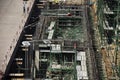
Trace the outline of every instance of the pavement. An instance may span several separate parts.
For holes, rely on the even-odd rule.
[[[27,2],[27,6],[25,7],[29,7],[29,9],[28,13],[24,13],[23,10],[23,0],[0,0],[0,71],[4,73],[6,69],[6,67],[13,52],[15,47],[20,35],[23,28],[28,17],[30,11],[33,4],[34,0],[30,0]]]

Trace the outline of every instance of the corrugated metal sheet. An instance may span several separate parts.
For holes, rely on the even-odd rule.
[[[48,39],[52,39],[54,31],[55,30],[50,30],[49,32]]]
[[[77,65],[76,67],[77,73],[77,78],[78,80],[82,79],[85,80],[83,79],[88,80],[87,68],[86,63],[86,53],[81,51],[82,52],[78,52],[77,55],[77,60],[80,61],[81,61],[81,65]]]
[[[82,66],[81,67],[82,72],[83,71],[87,71],[87,69],[86,65]]]
[[[86,61],[82,60],[81,62],[81,66],[86,66]]]
[[[39,70],[39,50],[36,50],[35,53],[35,64],[37,69]]]
[[[77,55],[77,60],[80,61],[82,60],[82,56]]]
[[[55,25],[55,21],[52,21],[49,27],[48,26],[48,30],[52,30],[52,29]]]

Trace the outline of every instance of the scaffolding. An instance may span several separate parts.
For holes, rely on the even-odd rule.
[[[88,80],[89,78],[87,62],[88,60],[86,59],[87,49],[86,51],[87,43],[87,38],[86,30],[83,23],[84,23],[84,7],[81,6],[83,5],[68,4],[64,3],[54,4],[50,2],[51,3],[47,3],[46,7],[43,9],[42,10],[39,23],[43,24],[44,32],[41,35],[41,33],[39,30],[41,30],[43,31],[41,26],[41,29],[37,29],[35,30],[40,32],[36,34],[38,34],[42,36],[42,38],[40,37],[36,40],[34,44],[35,48],[35,67],[35,72],[36,78],[42,79],[55,80],[80,80],[78,79]],[[80,56],[81,60],[77,60],[77,58]],[[79,51],[83,51],[83,53],[81,52]],[[79,72],[80,70],[82,72]],[[78,69],[79,71],[77,71]],[[55,6],[57,7],[54,7]],[[45,20],[42,20],[43,19]],[[78,55],[79,53],[79,56]]]
[[[120,67],[120,59],[119,55],[120,51],[119,48],[120,46],[119,41],[119,37],[120,29],[119,25],[120,17],[119,19],[120,12],[119,14],[120,10],[120,1],[118,0],[98,0],[97,5],[98,3],[97,15],[98,13],[98,27],[100,35],[100,40],[99,40],[101,48],[101,50],[100,50],[102,54],[102,61],[104,72],[103,71],[104,77],[104,79],[112,79],[119,80],[120,76],[119,65]]]
[[[37,60],[34,62],[37,62],[36,67],[37,67],[37,71],[36,78],[39,77],[41,79],[49,79],[56,80],[56,79],[60,80],[60,79],[64,80],[68,79],[72,80],[76,80],[76,55],[75,57],[76,53],[76,50],[73,48],[71,50],[67,50],[68,46],[69,48],[72,47],[74,46],[73,45],[65,46],[65,43],[63,46],[64,41],[60,41],[56,40],[57,41],[50,41],[53,43],[49,44],[50,43],[46,44],[44,42],[46,41],[40,41],[36,43],[38,44],[39,42],[38,48],[39,46],[39,51],[37,51],[38,53],[39,54],[35,53],[37,56],[36,55]],[[72,42],[70,43],[72,43],[76,42],[74,41]]]
[[[34,43],[34,45],[39,47],[37,51],[35,48],[36,52],[35,54],[36,56],[35,60],[36,64],[36,69],[37,69],[36,73],[36,77],[39,77],[41,79],[51,79],[56,80],[54,79],[61,80],[59,79],[66,80],[77,80],[77,74],[76,70],[77,62],[76,58],[77,56],[77,51],[83,50],[84,52],[85,43],[84,43],[86,39],[84,39],[85,33],[83,29],[82,29],[80,25],[81,23],[81,18],[65,17],[58,17],[56,21],[49,21],[49,19],[47,23],[50,23],[50,27],[49,24],[47,28],[46,28],[48,32],[48,37],[49,37],[51,33],[49,32],[54,30],[54,34],[53,32],[50,39],[46,38],[47,40],[40,41],[38,40],[40,42]],[[72,27],[76,28],[80,34],[80,35],[75,34],[77,33],[72,33],[73,36],[74,34],[74,37],[71,37],[71,34],[65,33],[67,34],[65,35],[70,35],[65,37],[60,35],[64,35],[64,30],[68,32],[72,32],[68,30],[65,28],[73,29]],[[81,79],[88,79],[87,72],[88,71],[82,71],[84,72],[83,75],[84,77]],[[60,28],[63,31],[62,33],[60,30]],[[84,67],[86,64],[87,63],[84,63]],[[44,34],[43,38],[45,36]],[[81,75],[80,79],[82,77]],[[74,30],[73,32],[75,32]],[[81,36],[82,34],[82,38]],[[79,38],[81,39],[78,39]],[[56,41],[53,41],[54,40]]]

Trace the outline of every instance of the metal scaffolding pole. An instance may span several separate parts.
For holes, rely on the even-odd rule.
[[[119,57],[118,51],[120,46],[119,45],[119,41],[118,43],[119,39],[119,24],[120,26],[119,22],[120,8],[120,1],[118,0],[117,13],[117,18],[116,16],[117,20],[116,21],[117,23],[115,31],[115,37],[116,35],[115,43],[116,47],[115,52],[116,53],[115,64],[117,68],[117,71],[116,71],[119,78],[120,78],[120,73],[119,69],[120,63],[119,65],[120,61],[119,63],[120,58],[119,60],[118,57],[119,59],[118,55]]]

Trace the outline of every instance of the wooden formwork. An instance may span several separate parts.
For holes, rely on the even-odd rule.
[[[84,4],[84,0],[66,0],[65,3],[68,4],[76,4],[77,5]]]
[[[77,5],[84,4],[85,0],[48,0],[51,2],[57,3],[62,2],[69,5],[73,4]]]
[[[101,51],[103,60],[105,64],[104,67],[105,65],[105,69],[107,76],[107,77],[111,77],[112,75],[112,70],[113,72],[111,62],[108,56],[108,54],[106,50],[107,49],[102,48]]]

